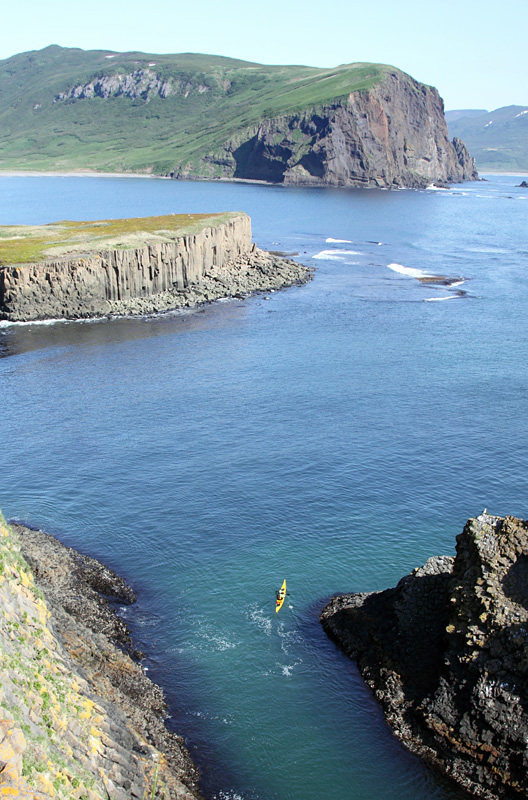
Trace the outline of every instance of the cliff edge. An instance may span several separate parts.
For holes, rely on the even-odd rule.
[[[27,800],[47,800],[51,798],[76,798],[80,800],[143,800],[147,797],[177,800],[199,800],[198,774],[181,738],[165,729],[166,707],[161,690],[147,678],[140,666],[130,657],[131,641],[125,625],[111,610],[108,596],[121,603],[133,602],[134,593],[120,578],[98,562],[61,545],[54,537],[19,526],[8,526],[0,514],[0,794]]]
[[[182,215],[85,222],[60,222],[42,226],[1,226],[0,231],[0,318],[11,322],[63,318],[74,319],[116,315],[153,313],[232,296],[239,297],[257,291],[268,291],[308,281],[312,273],[309,269],[291,260],[259,250],[252,243],[250,218],[244,213]]]
[[[395,588],[372,594],[353,594],[333,598],[320,616],[325,630],[351,658],[355,659],[364,678],[376,695],[396,736],[471,794],[489,800],[526,798],[528,785],[528,522],[509,517],[501,518],[484,513],[476,519],[470,519],[457,539],[456,558],[436,557],[401,580]]]

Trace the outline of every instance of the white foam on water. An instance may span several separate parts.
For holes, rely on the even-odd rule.
[[[39,320],[31,321],[16,321],[4,320],[0,321],[0,327],[17,326],[39,325],[40,326],[50,325],[58,323],[70,322],[72,321],[65,318],[58,318],[56,319]]]
[[[328,243],[352,243],[352,241],[351,240],[339,239],[329,237],[324,240]]]
[[[364,255],[360,251],[348,250],[329,249],[321,251],[313,256],[311,257],[315,259],[334,260],[345,260],[343,256],[350,255]]]
[[[442,297],[426,298],[425,297],[424,302],[437,302],[456,299],[458,299],[463,295],[458,295],[455,294],[451,295]]]
[[[431,274],[426,272],[426,271],[415,268],[408,267],[396,263],[392,263],[387,265],[388,268],[400,274],[419,279],[422,278],[433,277]]]
[[[302,660],[298,660],[291,664],[282,664],[276,661],[276,665],[281,669],[281,674],[287,677],[291,677],[293,670],[302,663]]]
[[[247,618],[260,630],[270,637],[272,630],[272,622],[270,618],[263,609],[256,606],[250,606],[250,607],[246,614]]]
[[[285,654],[289,653],[292,646],[302,642],[302,637],[298,631],[294,630],[286,630],[284,625],[278,627],[278,632],[281,639],[281,648]]]
[[[330,260],[344,260],[342,256],[336,254],[340,252],[335,250],[323,250],[311,257],[315,259]]]
[[[204,644],[199,648],[203,650],[222,651],[236,648],[241,643],[231,641],[226,635],[221,632],[219,632],[217,628],[208,624],[199,624],[198,631],[198,635]]]

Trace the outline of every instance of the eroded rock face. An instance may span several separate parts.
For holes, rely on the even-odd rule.
[[[228,142],[223,153],[208,160],[224,170],[224,176],[301,185],[327,185],[349,187],[424,187],[433,182],[440,184],[479,179],[474,162],[461,139],[449,140],[442,99],[435,88],[426,86],[399,72],[393,72],[370,90],[351,93],[346,100],[292,115],[263,120],[258,127],[247,135]]]
[[[324,628],[359,665],[360,670],[382,704],[388,720],[397,736],[412,750],[421,754],[478,798],[526,798],[528,776],[528,523],[514,518],[501,518],[485,514],[469,521],[457,539],[457,558],[435,558],[400,581],[395,589],[367,595],[350,595],[334,598],[321,614]]]
[[[15,321],[56,318],[81,318],[101,316],[114,312],[114,303],[155,296],[170,290],[185,290],[192,285],[199,284],[206,272],[214,265],[221,268],[241,255],[249,253],[252,247],[250,218],[243,213],[213,227],[208,227],[196,233],[183,235],[174,241],[161,242],[134,249],[114,249],[79,257],[63,258],[18,266],[0,266],[0,319]]]

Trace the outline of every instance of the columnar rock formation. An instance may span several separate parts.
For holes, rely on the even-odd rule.
[[[372,594],[354,594],[334,598],[322,613],[323,626],[351,658],[357,659],[360,671],[382,705],[393,730],[402,741],[468,790],[474,796],[485,798],[526,798],[528,785],[528,523],[511,517],[505,519],[485,514],[469,521],[457,539],[457,558],[436,557],[401,580],[396,588]]]
[[[112,302],[153,296],[170,289],[183,290],[194,284],[198,284],[206,272],[214,265],[221,267],[251,250],[251,220],[246,214],[236,214],[222,222],[194,233],[182,235],[175,240],[159,241],[139,247],[124,249],[116,248],[56,259],[50,258],[40,262],[13,266],[0,266],[0,319],[21,320],[67,317],[72,318],[106,315],[112,311]]]
[[[258,291],[270,291],[310,280],[312,270],[282,256],[261,251],[251,243],[251,220],[246,214],[222,214],[220,222],[212,220],[198,231],[179,234],[177,230],[128,234],[128,246],[117,247],[113,242],[104,246],[88,239],[77,242],[78,232],[74,223],[58,223],[30,230],[32,236],[47,235],[43,259],[34,263],[0,265],[0,319],[19,321],[65,318],[72,319],[112,315],[153,313],[232,296],[240,297]],[[30,234],[18,226],[5,231],[14,252],[20,240],[25,241]],[[76,253],[52,254],[58,249],[51,235],[57,237],[69,235],[67,247],[76,247]],[[92,230],[105,229],[109,221],[78,224]],[[137,228],[146,227],[157,217],[137,220]],[[124,220],[134,228],[136,220]]]

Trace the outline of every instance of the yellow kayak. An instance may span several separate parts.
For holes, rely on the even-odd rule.
[[[276,613],[280,610],[284,602],[286,595],[286,581],[285,579],[281,587],[281,588],[277,594],[276,605]]]

